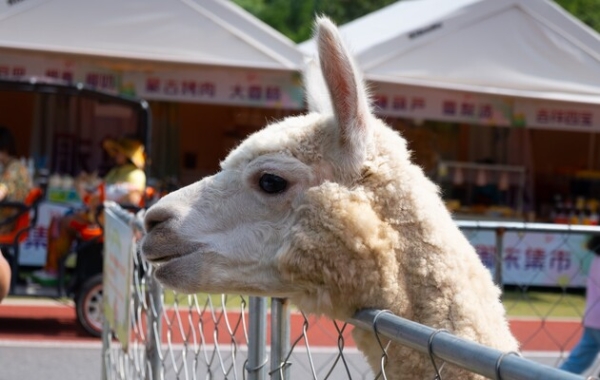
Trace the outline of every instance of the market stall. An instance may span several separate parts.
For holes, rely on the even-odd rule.
[[[550,0],[420,0],[398,2],[342,26],[341,33],[349,43],[372,91],[377,113],[405,136],[414,152],[415,159],[440,186],[448,207],[457,220],[597,224],[600,179],[600,36]],[[529,242],[522,242],[516,262],[522,269],[533,253],[549,261],[535,270],[549,272],[553,256],[561,239],[558,235],[540,234]],[[493,232],[468,235],[483,258],[497,248]],[[575,259],[582,247],[575,243],[560,253]],[[299,46],[310,58],[314,53],[314,42],[309,40]],[[522,237],[505,235],[504,240],[517,244]],[[504,251],[502,256],[514,258],[515,252]],[[536,282],[546,277],[538,274]]]
[[[294,44],[231,2],[219,0],[133,0],[127,1],[28,0],[0,3],[0,78],[17,78],[35,76],[55,78],[73,83],[80,82],[90,87],[111,93],[141,97],[151,102],[154,124],[152,153],[152,176],[160,180],[172,177],[179,184],[188,183],[216,170],[220,161],[233,144],[263,124],[265,120],[295,112],[303,108],[303,93],[298,73],[303,57]],[[71,133],[76,115],[63,113],[60,100],[50,99],[47,107],[58,107],[55,122],[27,117],[4,121],[22,132],[21,140],[29,142],[31,136],[44,129],[52,145],[62,135]],[[129,116],[120,110],[95,104],[87,111],[97,114],[106,125],[121,130]],[[13,93],[0,97],[0,102],[10,107],[22,107],[27,115],[36,115],[44,106],[34,94],[18,100]],[[37,146],[26,147],[39,168],[52,157],[37,157]],[[80,168],[74,167],[66,169],[75,172]],[[0,115],[0,122],[10,116]]]

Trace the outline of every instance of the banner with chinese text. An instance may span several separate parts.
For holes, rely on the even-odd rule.
[[[0,78],[17,78],[34,76],[59,79],[69,82],[79,82],[104,91],[139,97],[150,100],[160,100],[292,109],[304,109],[304,92],[300,72],[205,66],[179,66],[148,62],[140,63],[88,57],[65,57],[55,54],[15,52],[0,53]],[[524,127],[582,131],[600,131],[600,108],[598,104],[536,99],[390,83],[371,82],[370,86],[377,114],[420,120],[448,121],[482,125]]]
[[[503,240],[502,265],[502,282],[507,285],[567,287],[585,287],[587,275],[594,253],[586,249],[586,245],[591,236],[583,234],[533,233],[505,232]],[[494,274],[496,267],[496,235],[494,231],[464,230],[465,235],[473,245],[485,266]]]
[[[128,72],[123,74],[123,82],[128,91],[134,91],[137,96],[150,100],[164,100],[237,105],[250,105],[263,107],[299,109],[303,107],[303,91],[299,74],[288,72],[275,72],[255,70],[246,70],[219,68],[206,68],[201,70],[186,70],[158,71],[154,73],[134,73]]]
[[[377,83],[372,86],[375,109],[378,114],[421,120],[431,120],[467,123],[480,125],[525,127],[585,131],[600,131],[600,106],[596,104],[589,104],[537,99],[529,99],[498,95],[422,87],[388,83]]]
[[[300,74],[292,71],[282,71],[220,67],[198,66],[174,69],[174,65],[167,66],[145,63],[143,69],[129,69],[136,66],[132,63],[120,65],[109,60],[84,57],[62,58],[56,55],[46,55],[31,53],[16,53],[1,52],[0,57],[0,78],[25,78],[34,76],[61,80],[68,82],[79,82],[103,91],[138,97],[149,100],[162,100],[292,109],[300,109],[304,107],[302,82]]]

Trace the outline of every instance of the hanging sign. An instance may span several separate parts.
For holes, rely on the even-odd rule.
[[[529,233],[525,234],[509,231],[504,234],[502,243],[502,281],[504,285],[529,286],[542,286],[566,288],[581,288],[586,286],[586,280],[590,264],[594,254],[585,247],[592,235],[580,234],[538,233]],[[477,231],[465,229],[464,234],[475,248],[483,264],[494,274],[496,270],[497,254],[495,231]]]
[[[566,130],[577,131],[600,131],[600,109],[599,105],[549,100],[531,99],[497,95],[385,83],[377,83],[372,88],[374,95],[375,109],[377,113],[382,115],[425,120],[432,120],[467,123],[479,125],[522,127]]]
[[[129,90],[133,90],[137,96],[146,99],[198,102],[220,104],[243,105],[278,108],[294,108],[298,109],[303,107],[303,91],[299,74],[291,72],[276,72],[218,68],[208,68],[196,70],[158,71],[151,73],[123,73],[123,84]]]
[[[133,263],[133,257],[135,250],[134,234],[132,228],[112,212],[109,208],[105,208],[104,243],[103,286],[103,305],[104,315],[111,329],[121,343],[123,350],[127,353],[130,337],[130,326]]]
[[[81,82],[93,88],[111,93],[138,97],[149,100],[161,100],[277,108],[300,109],[304,107],[302,82],[300,74],[292,71],[275,71],[251,69],[197,66],[193,69],[162,69],[157,63],[155,71],[137,71],[115,70],[104,60],[102,64],[92,58],[63,58],[35,54],[3,53],[0,57],[0,78],[17,78],[37,77],[68,82]]]

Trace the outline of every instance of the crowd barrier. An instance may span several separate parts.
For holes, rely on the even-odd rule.
[[[372,371],[354,345],[349,331],[354,328],[372,330],[374,334],[400,343],[430,356],[437,372],[435,379],[444,379],[444,362],[459,366],[492,379],[515,380],[585,379],[585,376],[569,374],[555,368],[578,339],[583,311],[583,295],[580,283],[585,280],[591,253],[584,248],[580,235],[590,236],[600,231],[597,227],[578,227],[520,224],[461,222],[460,227],[474,244],[497,282],[508,292],[518,293],[525,301],[533,291],[552,295],[549,308],[532,307],[532,316],[523,318],[533,324],[524,328],[532,337],[519,337],[525,349],[541,342],[534,336],[542,334],[555,344],[547,348],[559,354],[555,362],[544,364],[513,353],[500,352],[456,337],[445,331],[435,330],[380,310],[361,310],[349,321],[335,321],[302,314],[285,300],[226,295],[183,295],[164,289],[153,279],[152,268],[141,257],[136,245],[143,235],[142,214],[133,215],[114,204],[106,203],[104,292],[105,324],[103,332],[102,379],[257,379],[385,379],[386,347],[382,345],[382,365],[377,374]],[[558,272],[539,279],[540,273],[528,277],[510,273],[517,263],[520,269],[537,269],[552,265]],[[573,330],[566,333],[563,325],[552,325],[554,321],[569,321]],[[560,305],[561,313],[573,313],[568,317],[552,314]],[[513,300],[507,299],[505,303],[510,315]],[[567,311],[560,302],[568,299]]]

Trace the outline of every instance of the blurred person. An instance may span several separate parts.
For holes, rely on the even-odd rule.
[[[11,273],[11,269],[9,264],[7,260],[6,260],[3,255],[0,251],[0,302],[6,297],[10,289]]]
[[[28,194],[32,187],[31,177],[27,168],[16,156],[16,146],[14,137],[10,130],[4,126],[0,126],[0,164],[2,168],[0,170],[0,234],[11,231],[14,227],[14,223],[6,224],[1,224],[2,220],[15,214],[18,210],[8,207],[2,208],[1,201],[24,202]]]
[[[146,177],[143,169],[145,165],[144,147],[138,140],[123,138],[118,140],[109,139],[104,142],[103,147],[114,160],[115,165],[105,176],[100,186],[92,190],[81,184],[76,185],[80,195],[87,207],[81,211],[52,220],[48,230],[47,258],[44,268],[33,273],[32,277],[34,281],[44,285],[53,285],[57,282],[59,263],[61,258],[68,253],[78,234],[89,227],[98,227],[97,210],[104,200],[110,200],[125,205],[139,206],[143,198],[146,184]]]
[[[560,367],[560,369],[576,374],[580,374],[586,371],[594,362],[600,350],[600,235],[595,235],[589,240],[587,245],[588,249],[594,252],[594,256],[588,274],[586,286],[586,304],[583,322],[584,329],[581,338],[570,354]]]

